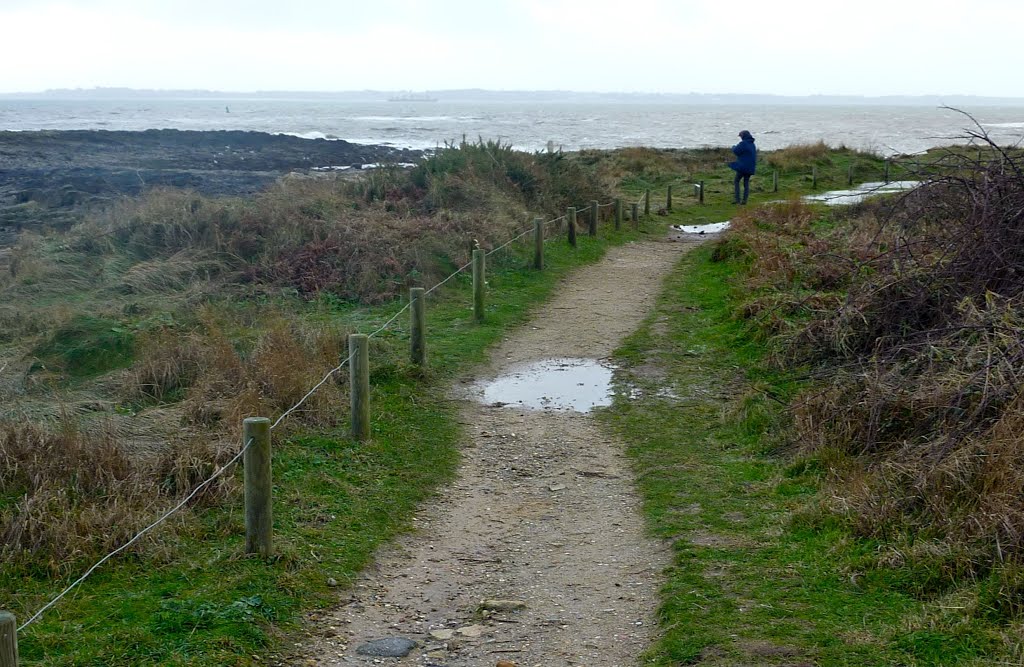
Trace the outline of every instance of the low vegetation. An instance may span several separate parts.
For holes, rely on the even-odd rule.
[[[155,534],[139,541],[23,635],[22,648],[29,665],[265,664],[304,612],[333,600],[327,580],[347,585],[381,542],[408,526],[412,510],[456,469],[459,425],[441,390],[575,266],[597,259],[605,246],[676,225],[734,220],[731,233],[694,254],[670,281],[656,315],[619,353],[642,400],[622,402],[604,416],[632,445],[652,529],[673,542],[676,557],[660,608],[665,636],[648,656],[654,664],[983,664],[996,655],[1017,661],[1024,585],[1020,395],[1023,180],[1019,155],[987,149],[945,151],[891,167],[893,179],[923,168],[938,180],[920,191],[843,209],[801,203],[816,166],[818,189],[845,187],[851,167],[856,181],[880,180],[885,166],[879,156],[818,144],[765,153],[746,209],[732,207],[728,149],[523,154],[499,142],[452,145],[410,172],[384,169],[359,180],[294,177],[253,199],[213,199],[169,188],[117,203],[64,233],[22,235],[0,287],[0,605],[25,618],[96,559],[127,539],[233,456],[242,417],[281,414],[340,361],[349,332],[373,330],[390,317],[410,285],[431,285],[468,261],[472,247],[493,248],[529,226],[530,219],[621,194],[628,205],[652,190],[651,214],[639,230],[580,237],[579,249],[551,243],[545,273],[529,271],[521,245],[491,256],[488,322],[474,326],[466,316],[467,280],[455,278],[430,306],[432,365],[424,371],[407,363],[403,323],[373,339],[374,440],[360,447],[345,434],[348,393],[344,375],[332,379],[275,432],[276,556],[269,562],[243,557],[238,472],[220,478]],[[705,182],[705,205],[697,206],[692,184]]]
[[[0,286],[0,395],[5,399],[0,429],[0,604],[24,620],[100,557],[126,541],[206,479],[236,453],[240,419],[254,415],[276,416],[297,403],[344,355],[347,333],[375,329],[396,310],[410,285],[430,286],[467,262],[473,247],[494,248],[530,226],[531,218],[607,197],[590,169],[563,154],[528,155],[494,142],[450,147],[411,171],[383,169],[358,180],[292,177],[253,199],[207,198],[182,190],[160,189],[120,201],[68,230],[22,235]],[[527,269],[525,242],[491,256],[488,323],[474,326],[466,316],[468,280],[463,275],[431,298],[431,365],[426,371],[409,365],[404,320],[373,340],[374,442],[360,446],[347,438],[347,373],[331,378],[275,431],[276,555],[270,564],[242,557],[239,472],[234,469],[210,485],[181,512],[94,574],[80,593],[66,598],[20,638],[28,664],[265,664],[256,654],[270,650],[281,627],[294,627],[299,611],[332,599],[327,580],[350,581],[378,544],[406,526],[412,509],[452,473],[457,460],[455,415],[438,390],[454,371],[481,357],[486,345],[537,302],[570,267],[597,259],[605,246],[628,236],[604,233],[601,240],[582,237],[578,249],[552,247],[544,274]]]
[[[1018,664],[1021,659],[1021,471],[1020,376],[1022,344],[1020,254],[1024,201],[1020,153],[986,145],[939,151],[896,168],[926,172],[934,181],[912,192],[850,207],[828,208],[791,198],[737,211],[729,234],[693,256],[667,287],[657,314],[619,353],[635,393],[643,390],[644,400],[621,403],[605,416],[632,444],[651,524],[659,535],[672,539],[676,556],[660,609],[665,635],[648,657],[656,664],[673,664],[968,665]],[[835,155],[797,148],[832,178],[846,171]],[[651,366],[664,368],[663,376],[650,376]]]

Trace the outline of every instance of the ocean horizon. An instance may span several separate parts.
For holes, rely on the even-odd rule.
[[[998,145],[1015,145],[1024,141],[1024,106],[981,106],[963,109],[969,116],[948,108],[910,105],[848,104],[697,104],[601,101],[452,101],[425,99],[384,100],[288,99],[228,96],[173,99],[155,98],[101,99],[0,98],[0,130],[15,131],[51,130],[245,130],[416,149],[431,149],[468,139],[498,140],[525,151],[545,150],[550,145],[567,151],[645,146],[659,148],[690,148],[733,145],[740,130],[751,130],[760,148],[769,150],[818,141],[886,155],[919,153],[930,148],[964,142],[969,132],[986,132]]]

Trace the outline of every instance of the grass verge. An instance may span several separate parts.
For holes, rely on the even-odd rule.
[[[652,665],[677,665],[991,665],[1012,655],[1012,628],[986,622],[984,618],[965,615],[954,591],[938,599],[921,601],[883,577],[863,574],[860,564],[879,549],[875,541],[855,537],[839,522],[802,519],[824,486],[821,465],[814,459],[794,460],[784,439],[789,418],[784,406],[802,388],[790,372],[775,371],[766,358],[767,349],[748,325],[732,316],[744,298],[734,280],[750,268],[740,256],[720,262],[709,244],[689,254],[665,285],[655,314],[616,354],[626,370],[622,379],[643,398],[619,401],[602,417],[630,446],[651,531],[674,547],[659,610],[662,635],[647,657]]]

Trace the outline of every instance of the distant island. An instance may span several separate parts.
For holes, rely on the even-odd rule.
[[[260,99],[269,100],[307,100],[374,103],[379,101],[474,103],[608,103],[631,104],[730,105],[887,106],[1024,106],[1024,97],[991,97],[953,94],[943,95],[898,96],[816,95],[798,96],[734,93],[700,93],[586,92],[559,90],[496,90],[474,89],[432,90],[417,93],[403,91],[371,90],[326,92],[320,91],[269,91],[231,92],[207,90],[169,90],[115,88],[55,89],[40,92],[0,93],[0,99],[67,100],[203,99],[214,100]]]

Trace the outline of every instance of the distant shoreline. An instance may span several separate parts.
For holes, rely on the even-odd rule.
[[[419,94],[423,99],[401,100],[410,102],[495,103],[595,103],[709,105],[727,104],[733,105],[862,106],[973,106],[1024,106],[1024,97],[1001,97],[952,94],[865,96],[857,95],[807,95],[799,96],[739,93],[673,93],[568,91],[564,90],[506,91],[475,89],[452,89],[448,90],[429,90]],[[205,100],[254,100],[366,102],[381,102],[409,96],[407,91],[379,90],[347,91],[256,91],[240,92],[208,90],[155,90],[124,88],[93,88],[89,89],[57,89],[41,91],[0,93],[0,100],[62,101]]]

